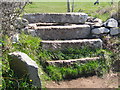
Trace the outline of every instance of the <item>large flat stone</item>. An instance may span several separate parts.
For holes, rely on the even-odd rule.
[[[61,60],[47,61],[48,66],[49,65],[58,66],[62,67],[63,66],[68,66],[72,65],[76,63],[85,63],[91,61],[95,61],[101,59],[98,57],[94,57],[90,58],[89,57],[85,58],[75,59],[65,60]]]
[[[41,39],[46,40],[65,40],[76,39],[85,38],[89,38],[90,32],[90,26],[88,25],[73,25],[69,26],[43,26],[34,28],[35,32],[36,32],[36,36],[39,36]],[[29,29],[28,31],[29,35],[33,30]]]
[[[46,50],[63,50],[67,48],[82,48],[86,47],[95,48],[102,48],[102,40],[100,39],[83,39],[81,40],[62,40],[48,41],[42,41],[41,44],[42,48]]]
[[[10,68],[17,74],[19,78],[24,78],[24,76],[28,75],[29,76],[29,80],[32,80],[32,84],[37,87],[41,87],[41,83],[40,78],[38,72],[38,66],[35,61],[32,60],[27,54],[20,52],[12,52],[14,53],[9,53],[9,57],[7,58],[9,58]]]
[[[85,23],[87,19],[88,15],[84,13],[39,13],[35,14],[26,14],[22,17],[28,20],[30,24],[31,23],[36,23],[40,22],[47,23]]]

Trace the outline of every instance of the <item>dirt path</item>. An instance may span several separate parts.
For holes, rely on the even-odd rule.
[[[79,78],[68,81],[63,81],[59,82],[59,84],[56,83],[52,81],[47,82],[46,84],[46,88],[118,88],[118,75],[116,74],[109,74],[107,75],[102,78],[100,78],[96,76],[89,77],[85,78]]]

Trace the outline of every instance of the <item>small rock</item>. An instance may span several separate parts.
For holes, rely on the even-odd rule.
[[[94,22],[94,27],[100,27],[104,24],[102,24],[102,20],[98,18],[97,18],[93,20]]]
[[[110,30],[104,27],[100,27],[102,28],[96,28],[92,30],[93,35],[94,34],[98,34],[109,33]]]
[[[32,60],[27,54],[20,52],[12,52],[14,53],[9,53],[8,55],[10,67],[18,76],[19,78],[23,78],[25,75],[29,75],[29,80],[31,80],[33,85],[37,87],[41,87],[41,83],[38,72],[38,66],[35,61]]]
[[[16,19],[14,23],[14,24],[16,28],[16,29],[20,29],[24,28],[29,24],[28,20],[27,20],[23,18],[20,18],[20,17]]]
[[[111,28],[110,31],[110,35],[116,35],[120,34],[120,28]]]
[[[102,23],[102,20],[98,18],[96,18],[92,21]]]
[[[28,24],[28,28],[31,29],[33,29],[38,26],[35,24]]]
[[[109,19],[104,23],[105,28],[106,27],[118,27],[118,23],[117,20],[116,20],[113,18]]]
[[[27,32],[27,34],[34,36],[37,36],[36,30],[30,29],[28,29]]]
[[[93,23],[93,26],[96,27],[101,27],[103,24],[101,19],[92,17],[88,17],[87,20],[87,22],[92,23]]]
[[[93,21],[94,17],[88,16],[87,18],[87,22],[94,22],[94,19]]]
[[[102,23],[97,23],[99,22],[95,23],[94,22],[94,27],[101,27],[102,25]]]
[[[12,43],[16,43],[19,42],[19,34],[17,33],[13,35],[11,39],[12,41]]]

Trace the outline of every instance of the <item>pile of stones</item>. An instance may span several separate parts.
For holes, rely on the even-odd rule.
[[[91,30],[92,34],[95,35],[105,34],[109,34],[113,36],[115,35],[119,35],[120,33],[120,27],[119,29],[118,24],[117,20],[116,20],[113,18],[108,19],[106,22],[102,23],[102,20],[95,18],[97,19],[93,19],[92,17],[92,21],[89,17],[88,20],[88,21],[92,23],[89,24],[94,23],[94,24],[90,26],[92,27]]]

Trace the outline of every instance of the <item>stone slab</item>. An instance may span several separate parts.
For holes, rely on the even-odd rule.
[[[85,47],[96,48],[94,49],[98,48],[102,48],[102,40],[100,39],[82,39],[80,40],[62,40],[48,41],[41,41],[41,43],[42,49],[49,50],[63,50],[67,48],[83,48]]]
[[[35,30],[36,34],[36,36],[37,36],[44,40],[67,40],[76,39],[85,38],[89,38],[90,32],[90,26],[88,25],[73,25],[69,26],[47,26],[35,27],[33,30],[29,29],[28,30],[29,35],[31,31]]]
[[[23,18],[27,19],[29,22],[30,23],[40,23],[38,22],[47,23],[85,23],[87,19],[88,15],[84,13],[34,13],[36,14],[32,13],[34,14],[27,14],[23,15]]]
[[[101,59],[98,57],[94,57],[90,58],[88,57],[86,58],[75,59],[65,60],[57,60],[51,61],[47,61],[48,65],[59,66],[67,66],[65,65],[69,66],[76,63],[85,63],[89,61],[93,61]]]
[[[14,53],[9,53],[8,57],[9,59],[10,68],[16,73],[19,78],[24,78],[24,76],[28,75],[30,80],[31,80],[33,85],[37,87],[41,88],[41,82],[38,72],[38,66],[35,61],[32,60],[27,54],[20,52],[12,52]]]

